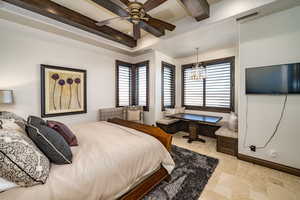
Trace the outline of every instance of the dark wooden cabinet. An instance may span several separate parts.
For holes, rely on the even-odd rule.
[[[217,151],[223,153],[235,156],[237,156],[238,152],[238,139],[236,138],[232,138],[228,137],[220,136],[217,135]]]

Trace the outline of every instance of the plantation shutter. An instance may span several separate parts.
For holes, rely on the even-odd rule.
[[[147,71],[147,67],[146,65],[144,66],[139,66],[137,69],[137,88],[138,86],[137,92],[138,100],[137,104],[140,106],[146,106],[147,104]]]
[[[228,62],[214,65],[207,65],[206,67],[207,71],[206,86],[206,106],[209,107],[230,108],[231,106],[231,101],[230,103],[231,97],[231,63]]]
[[[204,98],[203,97],[204,93],[203,86],[203,80],[194,80],[190,79],[190,75],[192,72],[192,68],[191,67],[183,69],[183,81],[184,87],[183,85],[184,101],[184,105],[193,106],[203,106],[203,102]]]
[[[170,64],[166,63],[163,62],[162,67],[162,107],[164,111],[164,108],[174,108],[175,106],[175,66]]]
[[[209,111],[224,112],[231,112],[234,108],[234,57],[229,57],[210,61],[202,62],[203,65],[206,69],[206,78],[203,80],[194,80],[190,79],[190,75],[192,71],[192,64],[182,66],[183,98],[183,105],[188,109],[192,109]]]
[[[145,111],[149,111],[149,94],[149,61],[147,61],[135,64],[128,63],[116,60],[116,107],[129,106],[143,106]]]
[[[119,65],[118,68],[118,106],[127,106],[131,105],[131,94],[132,76],[132,71],[131,67],[127,66]]]

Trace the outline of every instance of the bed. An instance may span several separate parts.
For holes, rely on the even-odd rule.
[[[171,136],[167,134],[158,128],[118,119],[112,119],[107,122],[96,122],[76,125],[71,127],[76,135],[79,142],[79,147],[72,147],[73,157],[73,163],[70,165],[52,165],[50,173],[46,184],[34,186],[29,188],[17,188],[0,193],[0,200],[31,199],[56,200],[103,200],[118,199],[125,200],[132,199],[136,200],[141,198],[155,186],[168,177],[175,165],[168,151],[171,146]]]

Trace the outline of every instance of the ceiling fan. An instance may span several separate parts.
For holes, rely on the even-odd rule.
[[[136,40],[140,39],[141,35],[141,28],[144,24],[145,23],[150,25],[162,31],[163,31],[167,30],[172,31],[177,27],[173,25],[164,21],[151,17],[147,12],[159,6],[168,0],[147,0],[144,4],[136,0],[132,1],[126,0],[111,0],[112,2],[116,4],[116,8],[118,8],[119,17],[116,17],[98,22],[96,25],[101,26],[107,25],[111,23],[112,21],[121,20],[127,20],[133,23],[133,35]],[[97,0],[94,2],[99,3]]]

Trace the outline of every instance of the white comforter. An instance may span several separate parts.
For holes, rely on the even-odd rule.
[[[162,164],[170,174],[174,167],[174,163],[169,153],[161,143],[153,137],[138,131],[106,122],[95,122],[71,127],[76,135],[80,146],[72,148],[73,156],[73,163],[70,165],[52,165],[49,177],[46,184],[27,188],[16,188],[0,194],[0,200],[106,200],[115,199],[123,194],[134,186],[138,182],[145,178],[155,170]]]

